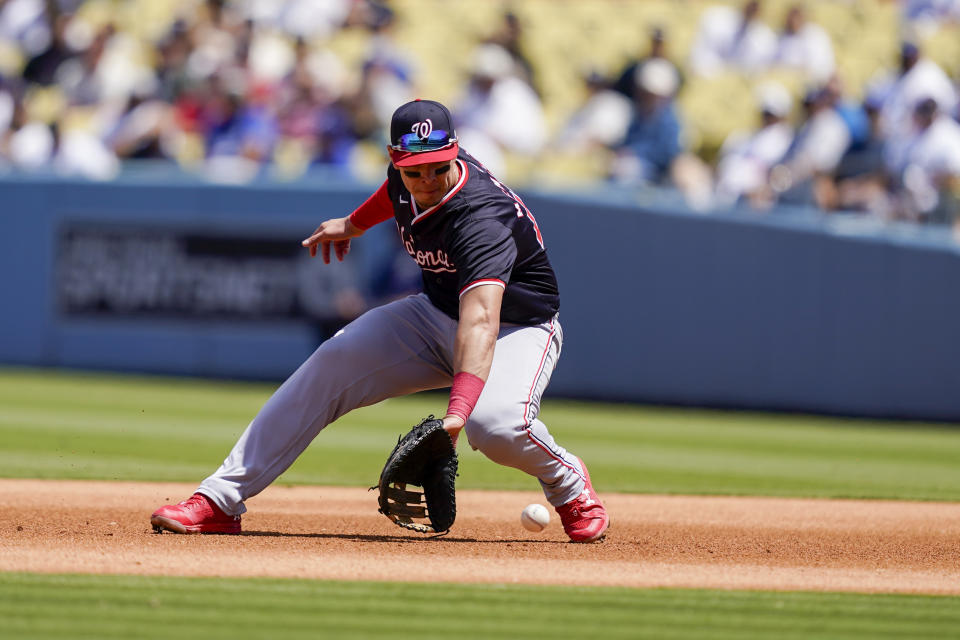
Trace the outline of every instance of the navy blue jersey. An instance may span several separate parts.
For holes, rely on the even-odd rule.
[[[525,325],[538,324],[552,318],[559,310],[559,295],[556,277],[544,249],[542,236],[534,218],[516,195],[486,171],[480,163],[461,149],[456,161],[460,169],[460,178],[456,185],[437,205],[421,211],[402,182],[399,171],[391,165],[388,170],[387,188],[404,248],[422,269],[424,291],[434,305],[455,320],[459,317],[459,297],[470,288],[484,284],[504,286],[500,321]]]

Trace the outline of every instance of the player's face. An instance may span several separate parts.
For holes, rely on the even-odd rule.
[[[400,173],[403,184],[413,196],[420,208],[428,208],[437,204],[453,187],[459,178],[459,174],[454,160],[449,161],[416,165],[405,167],[397,167]]]

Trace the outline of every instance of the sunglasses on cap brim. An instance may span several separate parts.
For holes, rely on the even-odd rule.
[[[442,150],[457,143],[457,137],[450,137],[448,132],[441,130],[435,130],[429,134],[426,138],[421,137],[415,133],[410,133],[402,135],[397,142],[389,147],[393,150],[414,153]]]

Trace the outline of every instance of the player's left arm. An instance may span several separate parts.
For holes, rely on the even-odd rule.
[[[444,427],[455,441],[480,394],[489,374],[500,327],[500,314],[504,290],[504,284],[498,280],[492,280],[488,283],[479,283],[467,289],[460,298],[459,319],[454,346],[454,378],[447,414],[444,419]]]

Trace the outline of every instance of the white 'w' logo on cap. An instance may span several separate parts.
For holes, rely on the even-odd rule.
[[[433,125],[431,119],[428,118],[421,122],[414,123],[411,128],[412,132],[418,135],[422,139],[427,139],[433,130]]]

